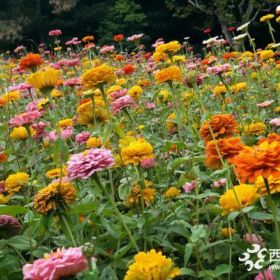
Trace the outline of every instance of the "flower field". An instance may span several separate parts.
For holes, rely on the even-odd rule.
[[[271,21],[280,21],[273,13],[260,18],[271,35],[272,43],[262,50],[256,48],[249,32],[250,25],[246,24],[235,30],[235,48],[230,47],[225,40],[213,37],[203,41],[203,54],[195,55],[187,37],[184,42],[158,40],[151,46],[142,45],[143,34],[136,34],[127,38],[120,34],[113,36],[111,45],[98,46],[93,36],[74,38],[62,44],[59,39],[60,29],[48,32],[53,46],[41,44],[36,52],[27,52],[24,46],[19,46],[12,52],[1,55],[0,68],[0,280],[18,280],[98,279],[103,280],[234,279],[280,280],[280,270],[268,268],[278,260],[259,254],[251,254],[248,263],[239,259],[248,248],[280,249],[280,133],[280,102],[280,46],[275,41]],[[250,50],[245,50],[244,39],[249,43]]]

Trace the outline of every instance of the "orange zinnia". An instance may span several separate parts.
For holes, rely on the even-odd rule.
[[[271,174],[271,176],[280,177],[280,142],[275,141],[271,143],[267,141],[256,146],[252,147],[245,146],[241,152],[236,156],[229,161],[235,165],[235,173],[242,183],[248,181],[251,183],[255,182],[255,181],[258,176],[262,176],[267,179]]]
[[[6,153],[2,151],[1,153],[0,151],[0,163],[3,163],[7,161],[8,157]]]
[[[221,166],[221,161],[220,156],[221,156],[223,160],[228,160],[233,157],[237,155],[243,149],[245,145],[241,143],[240,138],[235,138],[233,137],[231,138],[220,139],[216,141],[216,144],[214,140],[213,140],[209,142],[208,143],[206,147],[206,159],[205,164],[210,168],[217,168]],[[218,152],[219,149],[219,154]]]
[[[258,142],[258,144],[260,144],[267,141],[267,142],[271,143],[275,141],[276,141],[280,142],[280,135],[276,133],[270,133],[267,138],[261,138]]]
[[[135,67],[134,66],[130,64],[126,64],[123,68],[124,73],[130,75],[128,74],[132,74],[135,70]]]
[[[200,135],[205,142],[206,143],[213,139],[214,136],[216,138],[214,139],[231,137],[234,133],[238,133],[238,125],[233,115],[229,114],[216,114],[208,121],[204,122],[199,131]],[[213,134],[213,138],[212,136],[212,132]],[[210,129],[211,126],[211,131]]]
[[[115,42],[119,42],[123,40],[124,39],[124,35],[122,34],[118,34],[113,37],[113,38]]]
[[[42,58],[39,54],[29,53],[24,57],[20,59],[19,64],[20,68],[25,69],[32,68],[42,64],[43,63],[43,59]]]

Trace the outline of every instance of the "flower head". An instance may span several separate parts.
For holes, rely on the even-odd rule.
[[[103,148],[97,149],[99,148],[94,148],[78,154],[74,154],[70,159],[67,164],[67,169],[69,179],[87,179],[96,172],[112,166],[114,165],[114,159],[110,151]]]
[[[206,143],[211,140],[213,140],[213,137],[217,138],[216,139],[220,138],[224,138],[232,136],[234,133],[238,133],[238,125],[233,115],[227,114],[216,114],[208,121],[204,122],[199,131],[200,135]],[[212,138],[212,134],[213,132],[213,136]]]
[[[33,68],[38,66],[42,64],[43,62],[43,60],[40,54],[29,53],[19,61],[19,64],[20,68],[24,69]]]
[[[21,226],[18,220],[15,218],[11,216],[7,215],[0,215],[0,239],[5,238],[9,238],[14,235],[17,235],[19,232],[21,228]]]
[[[169,258],[166,257],[160,252],[157,253],[154,249],[146,253],[142,252],[138,253],[134,258],[134,263],[130,265],[128,270],[125,276],[124,280],[153,280],[151,279],[164,280],[172,279],[181,274],[179,268],[175,267],[173,261]]]
[[[102,64],[102,65],[97,66],[85,72],[82,76],[82,83],[85,89],[91,89],[97,87],[97,86],[112,82],[115,78],[115,75],[112,68],[106,64]]]
[[[24,280],[48,280],[58,280],[68,276],[74,276],[87,268],[87,259],[83,254],[81,248],[69,248],[65,249],[58,250],[47,255],[46,254],[44,258],[36,260],[33,264],[24,264],[23,269]]]
[[[115,114],[119,113],[122,109],[127,108],[135,108],[137,106],[133,98],[129,95],[125,95],[125,96],[119,98],[112,102],[111,105],[113,114]]]
[[[5,191],[6,191],[13,194],[14,193],[20,190],[22,186],[26,185],[29,179],[29,175],[27,173],[23,172],[17,172],[17,173],[9,175],[6,179],[5,182]]]
[[[53,182],[46,187],[42,189],[35,195],[34,200],[34,208],[41,214],[46,215],[53,211],[57,210],[57,208],[62,207],[64,210],[66,206],[67,208],[67,204],[74,201],[76,197],[76,189],[69,182],[59,179],[58,180]]]
[[[271,175],[279,178],[280,174],[280,142],[276,141],[270,143],[266,141],[262,143],[253,147],[246,146],[241,150],[239,154],[229,161],[235,165],[235,173],[242,183],[248,181],[251,183],[255,182],[255,180],[258,176],[262,176],[267,179]]]
[[[60,79],[61,73],[61,72],[62,71],[50,68],[44,71],[39,71],[30,75],[26,80],[26,83],[33,86],[33,87],[37,89],[42,90],[55,87],[58,83]]]
[[[135,165],[137,165],[143,161],[141,160],[154,158],[153,149],[152,145],[145,140],[146,139],[135,139],[130,142],[127,146],[121,148],[121,156],[124,164],[126,165],[131,163]]]
[[[158,84],[166,82],[178,81],[181,82],[183,77],[182,78],[182,73],[179,67],[177,66],[170,66],[170,67],[162,69],[155,73],[155,80],[156,80]]]
[[[233,186],[233,188],[228,190],[221,196],[219,201],[220,205],[223,210],[223,214],[227,214],[230,212],[236,211],[248,206],[252,204],[258,199],[258,194],[257,196],[256,190],[253,185],[240,184],[242,185]]]

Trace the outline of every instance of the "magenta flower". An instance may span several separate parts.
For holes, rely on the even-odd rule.
[[[24,264],[23,269],[24,280],[58,280],[62,278],[62,277],[73,276],[87,268],[87,259],[83,254],[81,248],[67,248],[69,249],[64,249],[48,254],[44,258],[36,260],[33,264]]]
[[[45,128],[49,125],[46,123],[41,121],[35,124],[32,124],[32,128],[35,132],[35,133],[32,137],[35,139],[39,139],[43,137],[45,134]]]
[[[117,114],[119,112],[124,108],[135,108],[137,106],[134,100],[131,96],[127,95],[124,96],[119,98],[112,102],[111,105],[113,114]]]
[[[62,35],[62,31],[60,29],[57,29],[49,31],[48,35],[51,36],[57,36]]]
[[[271,269],[267,269],[267,270],[259,272],[257,276],[256,275],[255,280],[275,280],[277,279],[273,276],[272,271]]]
[[[220,65],[218,66],[208,67],[207,69],[207,73],[212,74],[217,74],[228,71],[231,67],[231,65],[227,63],[227,64]]]
[[[276,126],[280,126],[280,118],[275,118],[271,120],[270,121],[269,123]]]
[[[261,245],[263,244],[263,240],[261,236],[256,234],[253,234],[247,233],[243,235],[243,237],[244,241],[245,241],[251,244],[257,244]]]
[[[88,139],[89,139],[91,135],[88,131],[84,131],[76,135],[75,140],[76,143],[80,145],[83,144],[85,144]]]
[[[0,215],[0,239],[3,238],[8,238],[14,235],[15,235],[19,234],[21,227],[21,226],[18,220],[15,218],[11,216],[7,215]]]
[[[103,148],[97,149],[99,148],[93,148],[78,154],[74,154],[67,163],[67,167],[68,175],[69,179],[86,179],[96,172],[112,166],[115,162],[113,157],[110,151]]]
[[[39,110],[34,110],[32,111],[28,111],[23,113],[16,116],[11,119],[10,118],[9,125],[12,127],[16,127],[25,125],[30,124],[34,121],[41,117],[41,112],[40,114]]]
[[[188,183],[190,182],[185,183],[182,188],[183,188],[184,192],[189,193],[196,187],[196,181],[191,181],[193,182]]]
[[[155,165],[155,159],[153,158],[149,158],[151,159],[143,159],[140,163],[141,167],[145,169],[149,169],[154,167]]]

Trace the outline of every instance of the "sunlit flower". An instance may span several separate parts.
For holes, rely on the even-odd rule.
[[[141,252],[134,256],[134,263],[130,265],[128,270],[125,276],[124,280],[146,280],[150,279],[161,280],[168,280],[180,275],[181,274],[180,269],[176,267],[171,259],[164,256],[161,252],[157,253],[154,249],[146,253]]]
[[[28,138],[28,133],[26,128],[22,126],[18,126],[20,127],[14,127],[10,134],[9,135],[10,138],[12,139],[23,140]]]
[[[5,182],[5,191],[6,191],[13,194],[13,193],[18,192],[21,188],[22,186],[26,185],[29,179],[29,175],[27,173],[23,172],[17,172],[17,173],[9,175],[6,179]]]
[[[155,73],[155,78],[156,82],[160,84],[161,83],[168,82],[177,81],[181,82],[183,77],[182,78],[182,73],[179,67],[177,66],[170,66],[170,67],[162,69]]]
[[[258,198],[258,196],[255,188],[251,185],[241,184],[242,185],[233,186],[233,188],[228,190],[221,196],[219,201],[220,205],[223,210],[223,214],[227,214],[231,212],[240,210],[243,208],[253,204]]]
[[[253,184],[258,176],[264,176],[262,177],[267,178],[272,175],[272,176],[279,177],[280,175],[280,142],[275,141],[271,143],[266,141],[262,143],[253,147],[246,146],[241,150],[239,154],[229,161],[234,164],[235,168],[235,173],[242,183],[248,181]]]
[[[24,57],[20,59],[19,64],[20,68],[25,69],[31,68],[35,69],[35,68],[43,63],[43,60],[40,54],[29,53]]]

